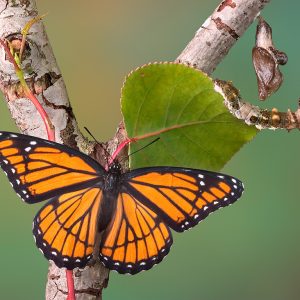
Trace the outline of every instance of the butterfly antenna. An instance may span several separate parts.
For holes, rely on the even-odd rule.
[[[129,154],[128,157],[134,154],[135,154],[140,151],[146,148],[156,142],[161,138],[159,137],[158,137],[152,141],[139,149]]]
[[[104,151],[106,153],[107,157],[111,157],[111,155],[103,145],[103,143],[99,142],[90,131],[87,127],[84,126],[84,128],[87,132],[94,140],[97,144],[99,144]],[[108,164],[108,160],[106,157],[107,162]]]
[[[140,151],[151,145],[160,139],[160,137],[159,137],[155,139],[149,143],[137,150],[127,155],[126,157],[119,161],[120,162],[121,162],[126,159],[128,159],[131,155],[135,154]]]
[[[103,144],[99,142],[90,131],[87,127],[84,127],[84,128],[87,132],[94,140],[94,141],[100,145],[101,145]]]

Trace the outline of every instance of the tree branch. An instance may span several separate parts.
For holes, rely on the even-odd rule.
[[[23,59],[22,67],[26,76],[26,81],[31,90],[38,98],[51,120],[56,132],[56,141],[88,153],[94,151],[94,143],[90,143],[81,135],[69,101],[64,81],[56,61],[42,22],[38,22],[31,28],[26,40],[26,44]],[[4,95],[12,117],[15,121],[21,132],[38,137],[47,138],[47,133],[41,117],[32,103],[26,96],[15,73],[15,69],[4,53],[4,49],[0,48],[0,88]],[[12,45],[19,45],[22,39],[21,32],[26,23],[38,15],[35,1],[13,0],[0,0],[0,38],[9,40]],[[80,295],[77,299],[101,299],[102,288],[107,285],[108,277],[108,270],[98,263],[83,270],[78,270],[74,272],[76,292]],[[65,270],[57,268],[54,264],[50,263],[46,293],[46,299],[66,299],[67,291]],[[98,158],[104,157],[98,154]]]
[[[251,0],[247,1],[243,0],[224,0],[204,23],[199,29],[194,37],[175,61],[194,66],[210,75],[221,61],[228,53],[230,49],[260,13],[264,6],[270,2],[270,0]],[[300,129],[300,107],[294,112],[289,110],[286,112],[280,112],[275,108],[271,110],[262,109],[242,99],[238,91],[231,83],[220,80],[215,80],[215,88],[224,98],[224,103],[232,114],[237,118],[243,120],[246,124],[255,126],[259,129],[285,129],[289,130],[296,129]]]
[[[196,33],[194,37],[179,56],[176,61],[192,65],[198,69],[201,70],[209,75],[214,71],[217,66],[228,53],[231,48],[243,34],[247,28],[251,25],[260,12],[271,0],[223,0],[213,13],[203,24]]]
[[[102,149],[93,143],[87,142],[80,132],[68,98],[66,88],[60,71],[58,67],[42,23],[41,21],[32,27],[28,36],[23,58],[22,67],[27,75],[26,80],[32,91],[37,95],[39,100],[50,117],[55,129],[57,141],[90,154],[102,164],[105,156]],[[193,39],[179,57],[177,61],[193,65],[209,74],[215,69],[218,64],[263,8],[270,1],[256,0],[224,0],[198,31]],[[19,82],[15,74],[14,68],[6,58],[3,49],[0,49],[0,88],[4,94],[11,114],[21,132],[43,138],[47,137],[42,120],[35,108],[29,100],[25,98]],[[26,23],[37,15],[35,0],[0,0],[0,38],[15,42],[22,41],[19,34]],[[75,270],[75,287],[77,294],[77,299],[101,299],[102,290],[107,284],[109,271],[97,262],[94,266],[88,266],[83,270]],[[58,269],[54,264],[50,262],[46,295],[46,299],[66,299],[66,285],[65,270]],[[123,124],[121,123],[115,136],[107,145],[110,152],[113,152],[126,137],[126,133]]]
[[[231,82],[220,80],[214,80],[215,86],[215,90],[222,95],[224,99],[224,103],[230,112],[237,118],[243,120],[246,124],[255,126],[259,129],[286,129],[289,131],[293,129],[300,129],[300,111],[299,107],[296,112],[292,112],[289,110],[286,112],[280,112],[275,108],[271,109],[273,110],[262,109],[247,102],[242,99],[240,95],[238,90],[233,86]]]

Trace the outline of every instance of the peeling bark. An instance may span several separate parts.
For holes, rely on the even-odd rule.
[[[228,53],[231,48],[259,14],[266,4],[270,3],[270,0],[225,0],[219,5],[213,13],[204,23],[196,33],[194,37],[179,56],[176,61],[191,65],[201,70],[209,75],[213,72],[216,67]]]
[[[51,118],[56,131],[56,140],[61,143],[65,142],[66,135],[61,134],[66,128],[68,118],[74,119],[73,126],[73,132],[76,136],[80,135],[75,117],[69,113],[71,109],[64,81],[56,61],[42,22],[38,22],[32,27],[28,36],[26,50],[23,59],[22,67],[26,75],[26,81],[33,92],[37,95],[39,100]],[[25,99],[22,88],[15,73],[14,69],[10,62],[6,60],[5,52],[1,47],[0,52],[0,88],[4,95],[12,115],[20,129],[24,133],[44,138],[47,137],[44,126],[40,126],[40,118],[36,115],[35,110],[29,101]],[[0,0],[0,9],[3,8],[0,14],[0,37],[10,40],[11,42],[20,40],[20,32],[27,22],[37,16],[37,9],[34,1],[20,1],[12,0],[8,1]],[[28,118],[32,114],[36,117],[32,123],[33,118]],[[47,99],[46,103],[43,99]]]

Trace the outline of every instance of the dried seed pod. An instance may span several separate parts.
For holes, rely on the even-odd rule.
[[[252,57],[253,63],[257,78],[258,85],[259,99],[264,100],[268,97],[273,93],[277,91],[281,85],[283,80],[283,76],[279,69],[279,65],[283,65],[287,63],[288,59],[287,55],[283,52],[276,49],[273,44],[272,35],[272,30],[268,23],[264,21],[264,19],[259,16],[259,22],[257,27],[256,38],[256,42],[255,46],[252,51]]]

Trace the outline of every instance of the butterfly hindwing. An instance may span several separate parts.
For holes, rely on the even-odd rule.
[[[119,195],[115,214],[110,224],[104,233],[102,238],[102,242],[100,246],[100,259],[105,266],[120,273],[126,273],[135,274],[143,270],[148,270],[154,265],[158,263],[168,254],[172,241],[172,236],[169,229],[156,213],[146,206],[141,203],[131,195],[123,191]]]
[[[181,232],[194,226],[213,212],[222,207],[228,206],[237,200],[241,195],[243,191],[243,186],[242,182],[235,178],[228,175],[202,170],[190,169],[171,167],[152,167],[137,169],[123,175],[125,184],[130,194],[132,195],[145,205],[154,211],[174,230]]]
[[[93,182],[99,181],[99,176],[104,174],[102,167],[89,157],[77,151],[63,145],[34,137],[20,134],[4,132],[0,132],[0,165],[8,177],[17,194],[27,203],[34,203],[45,200],[58,195],[87,186],[92,186]]]
[[[95,244],[95,239],[97,232],[98,218],[102,197],[102,192],[97,186],[88,188],[69,193],[56,197],[44,206],[35,217],[33,227],[33,233],[38,247],[48,260],[53,260],[58,267],[65,267],[72,270],[76,267],[84,267],[92,256]]]

